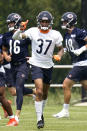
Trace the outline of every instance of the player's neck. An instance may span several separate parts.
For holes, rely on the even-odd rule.
[[[69,29],[68,32],[70,34],[71,34],[75,27],[73,27]]]
[[[48,33],[50,31],[48,30],[41,30],[40,28],[40,32],[44,34]]]

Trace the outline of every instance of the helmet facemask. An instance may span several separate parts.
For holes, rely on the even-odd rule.
[[[41,30],[45,30],[43,31],[51,29],[52,25],[53,24],[49,21],[47,20],[43,20],[37,23],[39,29],[40,28]],[[44,23],[45,23],[45,24],[44,25]]]
[[[43,11],[40,13],[39,14],[37,17],[37,24],[38,28],[45,31],[51,29],[52,27],[53,22],[53,18],[51,14],[47,11]]]

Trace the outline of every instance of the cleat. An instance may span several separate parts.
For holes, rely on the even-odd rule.
[[[69,112],[68,111],[63,109],[62,111],[58,113],[53,115],[53,117],[58,118],[68,118],[69,116]]]
[[[18,124],[18,122],[14,119],[16,118],[11,118],[13,119],[10,119],[6,126],[17,126]]]
[[[42,120],[40,120],[39,122],[38,120],[37,127],[39,129],[44,127],[44,124]]]
[[[43,126],[44,124],[44,117],[42,113],[41,120],[42,118]]]
[[[0,119],[1,121],[1,117],[0,115]]]

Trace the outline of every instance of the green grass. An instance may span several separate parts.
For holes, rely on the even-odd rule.
[[[56,113],[61,110],[62,106],[60,105],[51,105],[47,104],[44,112],[45,122],[45,127],[42,129],[37,129],[36,124],[36,115],[35,111],[34,104],[31,104],[27,105],[23,105],[22,111],[21,113],[19,125],[16,127],[7,127],[5,126],[8,121],[8,119],[5,119],[3,116],[3,112],[1,108],[0,110],[2,118],[2,120],[0,120],[0,131],[39,131],[37,130],[44,131],[87,131],[87,107],[78,107],[70,106],[70,118],[64,118],[60,119],[54,118],[51,116],[55,113]],[[15,107],[16,106],[12,105],[13,110],[15,113]]]

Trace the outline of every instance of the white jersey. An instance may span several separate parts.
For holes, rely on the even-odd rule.
[[[31,39],[32,45],[32,57],[30,57],[29,62],[31,64],[39,67],[46,68],[51,68],[54,64],[52,60],[53,53],[55,46],[62,46],[62,43],[63,39],[60,33],[61,32],[59,32],[55,30],[51,30],[47,33],[45,34],[40,32],[40,31],[37,27],[33,27],[31,28],[26,31],[25,32],[26,36]]]

